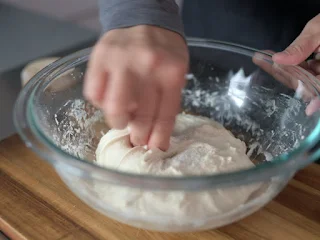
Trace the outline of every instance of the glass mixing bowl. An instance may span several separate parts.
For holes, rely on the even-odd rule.
[[[84,74],[91,49],[82,50],[59,60],[50,65],[33,77],[20,94],[15,106],[14,121],[20,135],[27,145],[44,159],[50,162],[67,185],[78,197],[92,207],[105,215],[124,223],[141,228],[162,231],[191,231],[215,228],[238,220],[252,213],[262,207],[278,194],[298,169],[316,160],[320,155],[320,151],[317,147],[320,137],[319,111],[307,115],[306,111],[310,103],[319,101],[319,84],[316,78],[307,71],[298,66],[284,66],[273,63],[271,54],[246,47],[224,42],[195,39],[188,39],[191,58],[187,84],[182,93],[182,110],[188,113],[205,116],[220,122],[238,138],[247,144],[247,154],[256,167],[237,171],[212,175],[170,177],[166,176],[137,175],[100,167],[95,162],[95,150],[100,139],[108,129],[104,122],[101,112],[84,100],[82,93]],[[159,211],[152,214],[137,210],[129,203],[121,208],[111,199],[114,195],[123,198],[148,194],[161,198],[164,204],[184,194],[187,198],[196,200],[204,194],[213,194],[223,190],[230,191],[252,185],[258,186],[243,204],[227,208],[225,212],[205,213],[184,218],[169,211]],[[188,207],[193,208],[201,207],[196,204]]]

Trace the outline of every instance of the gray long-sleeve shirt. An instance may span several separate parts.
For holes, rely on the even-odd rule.
[[[129,27],[144,24],[157,26],[171,30],[183,35],[195,37],[209,38],[237,43],[260,49],[271,49],[277,51],[281,50],[290,44],[298,35],[309,20],[320,12],[320,0],[289,1],[282,0],[202,0],[185,0],[183,4],[182,16],[180,16],[178,7],[174,0],[99,0],[100,8],[100,17],[104,32],[117,28]]]
[[[169,30],[174,31],[182,35],[183,35],[183,26],[181,17],[179,14],[179,8],[174,0],[99,0],[100,15],[101,23],[103,28],[103,32],[118,28],[128,27],[145,24],[146,25],[152,25],[168,29]]]

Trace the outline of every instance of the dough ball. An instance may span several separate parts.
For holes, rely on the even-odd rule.
[[[220,124],[209,119],[180,113],[177,117],[174,133],[171,138],[169,151],[164,152],[158,149],[146,149],[142,147],[131,147],[128,130],[110,130],[100,141],[96,153],[96,161],[98,165],[108,168],[131,173],[170,176],[205,175],[236,171],[241,169],[255,167],[247,156],[245,143],[235,137]],[[259,188],[259,184],[255,184],[224,189],[213,188],[212,190],[196,192],[172,191],[149,191],[137,188],[120,187],[96,183],[95,189],[101,199],[115,209],[141,216],[168,216],[181,222],[204,218],[231,211],[245,203],[253,192]]]

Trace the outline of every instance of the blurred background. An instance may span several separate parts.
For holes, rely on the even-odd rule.
[[[25,65],[34,60],[45,57],[61,57],[73,52],[94,45],[100,34],[100,27],[97,4],[97,0],[0,0],[0,140],[14,133],[15,131],[12,118],[12,112],[14,104],[21,87],[21,71]]]

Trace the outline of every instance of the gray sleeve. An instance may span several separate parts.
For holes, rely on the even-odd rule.
[[[164,28],[178,33],[184,37],[184,34],[182,20],[179,14],[179,8],[174,0],[99,0],[100,15],[100,19],[103,29],[103,33],[113,29],[129,27],[139,25],[152,25]]]

